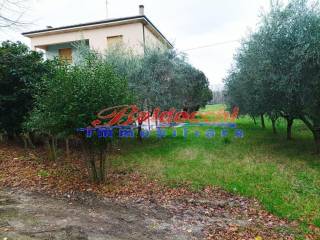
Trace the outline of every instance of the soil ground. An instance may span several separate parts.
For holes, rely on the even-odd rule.
[[[104,185],[96,185],[88,182],[88,177],[80,161],[66,164],[49,163],[43,160],[41,152],[31,151],[27,153],[20,147],[0,145],[0,240],[121,240],[134,239],[138,240],[151,239],[171,240],[208,239],[243,239],[247,240],[282,239],[295,239],[301,232],[298,223],[279,218],[265,211],[258,201],[228,193],[221,189],[208,186],[200,191],[193,191],[185,187],[169,188],[156,181],[146,178],[135,173],[109,173],[108,178],[108,183]],[[309,235],[307,239],[318,239],[316,235]]]
[[[191,239],[194,237],[199,237],[200,233],[195,230],[202,227],[197,225],[190,225],[173,217],[169,212],[162,208],[157,206],[147,207],[137,204],[119,204],[110,200],[96,201],[92,201],[94,197],[88,198],[83,198],[82,202],[68,201],[61,199],[55,199],[42,194],[30,193],[23,191],[11,191],[7,190],[0,193],[0,219],[1,239],[29,240],[34,239],[81,240],[94,239],[96,240],[109,239]],[[192,229],[193,235],[183,230],[183,229]]]
[[[39,193],[31,193],[26,191],[5,189],[0,191],[0,239],[13,240],[114,240],[135,239],[139,240],[150,239],[211,239],[255,239],[259,239],[259,234],[266,237],[261,239],[293,239],[288,226],[284,221],[275,221],[271,216],[265,215],[260,219],[255,217],[251,218],[248,209],[255,206],[248,206],[253,202],[248,202],[243,199],[232,198],[226,199],[177,199],[164,204],[154,201],[137,200],[123,201],[106,198],[100,198],[88,193],[80,194],[75,198],[68,200],[69,196],[58,198]],[[239,207],[244,211],[239,216]]]

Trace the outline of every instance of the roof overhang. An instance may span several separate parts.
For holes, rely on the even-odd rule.
[[[101,28],[111,26],[115,26],[129,24],[139,22],[143,24],[144,24],[166,44],[170,47],[174,47],[173,46],[166,38],[155,26],[146,16],[140,15],[141,16],[137,16],[122,18],[110,19],[108,20],[92,22],[80,24],[66,26],[54,28],[49,28],[41,30],[26,32],[22,33],[23,36],[31,38],[42,36],[45,36],[57,34],[70,32],[81,31],[85,30]]]

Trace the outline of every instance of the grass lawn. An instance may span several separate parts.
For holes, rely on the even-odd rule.
[[[215,128],[216,136],[210,140],[204,135],[209,127],[189,128],[187,138],[182,137],[182,129],[178,129],[178,137],[168,136],[159,140],[155,135],[141,143],[134,140],[123,140],[121,151],[116,155],[112,156],[114,168],[129,171],[138,171],[150,177],[159,179],[165,184],[174,186],[187,184],[196,189],[200,189],[207,185],[214,185],[238,194],[258,199],[268,211],[282,217],[320,226],[320,157],[312,154],[314,146],[312,136],[308,129],[299,121],[295,121],[293,134],[294,141],[286,141],[286,126],[284,121],[278,121],[279,134],[273,135],[271,127],[271,123],[267,120],[267,129],[263,129],[259,126],[254,124],[251,119],[245,117],[237,120],[238,128],[243,130],[245,134],[244,139],[236,139],[233,135],[234,130],[229,129],[229,137],[225,138],[220,136],[220,129]],[[220,110],[223,105],[207,106],[205,111]],[[201,133],[200,137],[195,137],[193,132],[197,130]]]

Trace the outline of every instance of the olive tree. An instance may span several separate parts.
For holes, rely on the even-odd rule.
[[[134,93],[138,105],[149,110],[159,107],[164,110],[168,110],[173,107],[178,109],[189,108],[196,108],[204,105],[212,99],[212,93],[209,87],[209,83],[204,73],[195,68],[189,64],[185,55],[174,49],[170,49],[147,46],[143,55],[136,55],[131,49],[122,47],[116,48],[108,51],[105,56],[105,61],[111,64],[117,72],[128,79],[129,87]]]
[[[316,143],[318,151],[320,151],[319,108],[319,67],[320,60],[319,56],[320,24],[320,9],[318,3],[306,0],[292,0],[286,5],[281,5],[278,1],[274,1],[270,10],[267,14],[263,15],[258,30],[250,34],[248,38],[244,41],[235,58],[235,66],[229,75],[226,80],[226,90],[230,104],[239,104],[240,110],[244,109],[246,114],[257,114],[257,108],[263,114],[268,114],[272,121],[275,131],[275,121],[279,116],[284,117],[287,121],[287,138],[291,140],[291,130],[294,119],[299,118],[305,123],[312,132]]]

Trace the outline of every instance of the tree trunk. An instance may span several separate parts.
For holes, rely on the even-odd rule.
[[[151,126],[150,117],[149,115],[148,122],[148,129],[150,133],[151,130]]]
[[[276,125],[276,119],[272,118],[271,118],[272,124],[273,133],[276,134],[277,134]]]
[[[32,141],[32,140],[29,133],[26,134],[26,139],[29,146],[30,147],[34,149],[36,148]]]
[[[295,121],[291,118],[286,118],[287,122],[287,140],[292,140],[292,129],[293,121]]]
[[[65,142],[66,152],[66,159],[69,160],[70,160],[70,151],[69,138],[66,138]]]
[[[319,154],[320,154],[320,128],[316,129],[313,131],[313,133],[316,146],[316,153]]]
[[[96,182],[97,180],[97,173],[95,169],[95,164],[94,153],[89,145],[84,140],[81,145],[82,146],[82,150],[85,154],[85,161],[87,168],[87,172],[88,170],[89,177],[92,182]]]
[[[23,141],[24,145],[24,150],[27,151],[28,145],[26,138],[23,134],[21,137]]]
[[[106,169],[105,170],[106,159],[106,155],[104,150],[100,150],[100,167],[99,165],[100,175],[99,182],[101,183],[105,183]]]
[[[47,138],[45,138],[45,145],[47,149],[48,153],[49,160],[52,160],[52,152],[50,142],[51,141]]]
[[[51,139],[52,145],[52,156],[54,161],[58,160],[57,159],[57,140],[53,135]]]
[[[257,125],[256,119],[253,115],[252,118],[254,122],[255,125]]]
[[[300,118],[312,132],[314,137],[316,148],[316,153],[319,154],[320,154],[320,127],[315,127],[313,123],[304,116],[302,116],[304,115],[300,116]]]
[[[16,140],[15,139],[15,135],[14,131],[8,131],[7,134],[7,138],[9,142]]]
[[[20,134],[20,136],[24,144],[24,148],[27,149],[29,147],[34,149],[35,147],[33,144],[31,139],[29,133],[24,133]]]
[[[47,146],[49,159],[52,161],[56,161],[57,157],[56,149],[55,138],[52,136],[48,137],[50,138],[46,138],[45,142],[46,146]]]
[[[261,125],[264,130],[266,127],[265,125],[264,114],[261,114]]]
[[[138,125],[138,136],[137,136],[139,141],[142,142],[141,131],[142,133],[142,122],[139,122]]]
[[[98,181],[98,177],[97,170],[95,162],[94,152],[92,151],[90,151],[90,166],[92,181],[95,183],[99,182]]]

